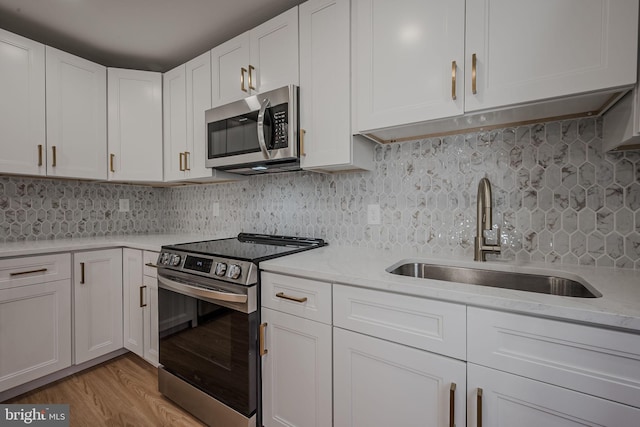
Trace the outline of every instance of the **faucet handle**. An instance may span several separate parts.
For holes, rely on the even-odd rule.
[[[496,227],[489,230],[483,230],[483,236],[485,239],[485,244],[495,245],[496,246],[500,246],[501,244],[501,229],[500,227]],[[488,243],[491,242],[493,243]]]

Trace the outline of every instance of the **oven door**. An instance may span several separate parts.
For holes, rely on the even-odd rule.
[[[228,301],[234,298],[235,293],[216,290],[208,297],[207,290],[198,284],[187,284],[184,279],[164,275],[159,271],[159,311],[160,363],[166,371],[178,377],[224,404],[245,416],[250,417],[256,412],[258,391],[257,386],[257,336],[259,317],[259,311],[254,309],[248,313],[241,311],[236,301]]]

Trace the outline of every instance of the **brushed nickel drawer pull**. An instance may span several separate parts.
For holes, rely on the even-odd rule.
[[[56,167],[57,163],[57,151],[56,146],[52,146],[52,155],[53,159],[52,160],[52,167]]]
[[[144,288],[145,290],[147,286],[146,285],[142,285],[139,289],[139,293],[140,307],[145,307],[148,305],[145,303],[143,303],[144,297]]]
[[[110,154],[110,172],[114,173],[115,172],[114,163],[115,158],[115,154]]]
[[[248,92],[248,91],[245,87],[245,73],[247,73],[247,69],[243,67],[241,67],[241,72],[240,87],[243,92]]]
[[[302,156],[306,156],[305,147],[305,138],[306,130],[304,129],[300,129],[300,155]]]
[[[449,423],[449,427],[455,427],[455,399],[456,383],[452,383],[450,389],[450,406]]]
[[[189,153],[188,151],[184,153],[185,157],[185,171],[189,171],[191,170],[189,166],[189,161],[190,151]]]
[[[483,389],[478,387],[477,392],[477,427],[482,427],[482,403]]]
[[[28,274],[39,273],[48,271],[47,268],[43,268],[39,269],[26,271],[16,272],[11,272],[10,275],[12,277],[24,275]]]
[[[249,89],[254,90],[256,90],[256,88],[253,83],[253,71],[255,71],[255,67],[254,67],[251,65],[250,64],[248,68],[249,84]]]
[[[457,66],[456,61],[452,61],[452,86],[451,90],[452,96],[452,100],[457,100],[456,91],[457,69]]]
[[[43,164],[43,145],[39,144],[38,147],[38,166],[42,166]]]
[[[303,303],[307,301],[308,299],[309,298],[305,297],[300,298],[291,296],[284,294],[284,292],[280,292],[276,294],[276,297],[301,303]]]
[[[146,266],[154,268],[158,268],[159,267],[155,264],[151,263],[145,263],[145,267]]]
[[[183,165],[183,160],[185,156],[185,154],[186,153],[182,152],[180,153],[179,154],[179,170],[181,171],[185,171],[185,167]]]
[[[260,324],[259,331],[259,347],[260,345],[259,352],[260,356],[264,356],[268,353],[268,349],[265,348],[265,332],[267,325],[266,321],[265,323]]]
[[[477,94],[477,57],[475,53],[472,56],[472,94]]]
[[[86,263],[82,262],[80,264],[81,273],[80,284],[85,284],[85,264]]]

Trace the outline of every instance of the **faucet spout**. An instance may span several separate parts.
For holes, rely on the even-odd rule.
[[[493,245],[487,244],[484,235],[484,230],[492,230],[492,197],[490,181],[486,178],[482,178],[479,183],[478,187],[477,202],[477,214],[476,235],[474,243],[474,261],[486,261],[486,253],[500,253],[501,249],[500,244],[500,234],[498,230],[497,244]]]

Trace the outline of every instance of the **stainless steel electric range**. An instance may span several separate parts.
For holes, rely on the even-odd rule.
[[[158,261],[160,363],[159,376],[159,391],[212,427],[261,426],[260,395],[260,362],[258,336],[260,321],[259,262],[326,245],[322,239],[314,239],[241,233],[235,238],[163,246]]]

